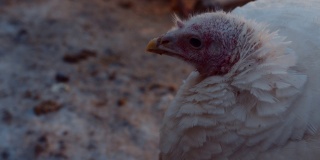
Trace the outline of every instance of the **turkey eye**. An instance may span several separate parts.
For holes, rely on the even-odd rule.
[[[198,48],[201,47],[202,44],[200,40],[196,38],[190,38],[189,42],[194,48]]]

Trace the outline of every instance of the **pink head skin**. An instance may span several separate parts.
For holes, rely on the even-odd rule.
[[[194,66],[200,74],[204,76],[221,75],[226,74],[239,58],[238,47],[238,39],[243,29],[243,23],[234,17],[222,12],[218,12],[216,13],[208,13],[195,16],[184,22],[176,18],[176,26],[165,34],[151,41],[147,47],[147,51],[159,54],[163,54],[179,58]]]

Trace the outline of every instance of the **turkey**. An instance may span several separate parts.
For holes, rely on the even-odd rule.
[[[160,159],[165,160],[303,160],[320,160],[320,154],[320,9],[320,2],[316,0],[260,0],[235,9],[232,13],[218,12],[205,13],[193,16],[186,20],[175,19],[175,26],[165,34],[150,41],[147,47],[147,51],[158,54],[166,55],[180,59],[193,66],[196,70],[191,73],[179,89],[175,98],[165,113],[162,126],[160,130]]]

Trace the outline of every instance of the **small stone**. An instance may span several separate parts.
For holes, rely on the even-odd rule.
[[[49,113],[58,111],[61,107],[61,105],[53,101],[49,100],[48,101],[44,101],[37,105],[34,109],[34,113],[39,116],[40,115],[47,114]]]
[[[70,90],[70,86],[64,83],[57,83],[59,84],[55,84],[51,87],[51,91],[55,93],[65,92],[69,92]]]
[[[168,87],[169,92],[173,93],[176,92],[177,88],[175,86],[171,85],[169,86]]]
[[[106,106],[108,102],[108,100],[106,99],[101,99],[97,100],[93,100],[92,102],[94,106],[99,108],[102,107]]]
[[[28,35],[28,31],[25,29],[20,29],[17,33],[14,39],[16,42],[23,42],[27,40]]]
[[[117,105],[120,107],[126,105],[127,101],[127,99],[123,98],[122,98],[117,101]]]
[[[48,146],[48,140],[46,136],[44,135],[43,135],[39,137],[37,141],[37,143],[34,148],[34,152],[36,156],[38,156],[47,150]]]
[[[145,93],[147,89],[146,88],[145,86],[141,86],[137,89],[142,93]]]
[[[47,150],[49,145],[48,143],[48,139],[46,135],[43,135],[39,137],[35,146],[34,147],[34,154],[37,156],[39,156]]]
[[[112,74],[111,72],[108,78],[111,82],[112,81],[116,79],[116,72],[112,72]]]
[[[163,85],[156,83],[151,84],[148,88],[150,90],[154,90],[164,87]]]
[[[129,1],[122,1],[118,3],[119,6],[124,9],[129,9],[133,7],[133,2]]]
[[[55,78],[56,81],[59,82],[64,83],[69,82],[69,78],[66,74],[60,73],[56,73]]]
[[[35,92],[28,90],[24,92],[23,95],[24,98],[35,100],[39,100],[40,99],[40,95]]]
[[[47,137],[46,136],[42,136],[38,138],[38,142],[45,143],[43,142],[47,142]]]
[[[2,115],[2,121],[6,123],[6,124],[10,124],[11,123],[13,118],[11,113],[9,111],[5,110],[3,110]]]
[[[79,53],[73,54],[65,54],[63,58],[63,61],[67,63],[70,63],[75,64],[73,63],[78,63],[87,59],[91,57],[96,57],[97,55],[98,54],[94,51],[89,50],[85,49],[81,50]]]

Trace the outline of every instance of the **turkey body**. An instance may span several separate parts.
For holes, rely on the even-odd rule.
[[[220,69],[228,71],[213,75],[204,75],[197,71],[192,72],[180,88],[173,102],[166,111],[160,133],[160,156],[162,160],[288,160],[298,160],[302,159],[315,160],[320,159],[320,19],[320,1],[314,0],[283,0],[279,1],[271,0],[263,0],[252,2],[240,8],[235,9],[232,13],[208,13],[198,16],[199,19],[217,16],[221,17],[225,16],[229,19],[241,19],[237,23],[241,24],[241,32],[237,38],[237,45],[233,51],[237,60],[229,69]],[[239,17],[233,15],[240,15],[246,19]]]

